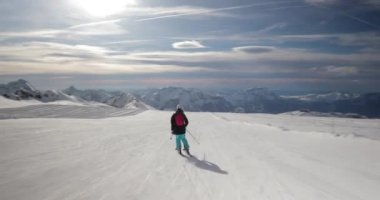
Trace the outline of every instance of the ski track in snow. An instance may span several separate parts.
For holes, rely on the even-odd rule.
[[[0,120],[0,199],[4,200],[107,199],[147,199],[166,200],[185,199],[228,200],[233,199],[242,200],[259,199],[263,200],[280,199],[372,200],[378,199],[380,180],[380,147],[378,138],[379,120],[357,119],[335,119],[253,114],[209,113],[187,113],[190,122],[189,129],[199,144],[187,133],[187,137],[194,157],[182,157],[175,151],[174,138],[170,140],[170,121],[171,112],[158,111],[116,110],[68,105],[32,105],[25,107],[0,109],[0,116],[6,120]],[[330,121],[334,120],[332,129]]]

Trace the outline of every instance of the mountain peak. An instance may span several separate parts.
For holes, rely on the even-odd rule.
[[[13,82],[24,83],[25,84],[29,82],[23,79],[19,79],[16,81]]]
[[[9,91],[14,92],[12,91],[22,90],[30,92],[36,92],[37,90],[34,86],[27,81],[23,79],[18,79],[20,80],[10,82],[7,84],[2,85],[2,87],[7,89]]]
[[[80,90],[78,90],[78,89],[73,86],[71,86],[68,88],[63,90],[63,92],[64,92],[70,95]]]

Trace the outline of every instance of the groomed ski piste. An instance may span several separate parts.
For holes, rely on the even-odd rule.
[[[207,113],[186,112],[190,122],[187,138],[191,146],[192,158],[179,156],[174,149],[174,140],[170,140],[170,117],[173,112],[130,108],[115,114],[113,108],[99,108],[97,113],[96,105],[73,105],[63,102],[58,104],[7,100],[2,98],[0,113],[2,117],[0,121],[0,200],[69,200],[86,199],[171,200],[180,199],[231,200],[254,199],[267,200],[271,199],[286,200],[374,200],[380,198],[380,131],[380,120],[261,114]]]

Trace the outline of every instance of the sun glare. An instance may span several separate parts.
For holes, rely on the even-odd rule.
[[[81,9],[82,9],[89,14],[95,17],[104,17],[121,12],[127,6],[136,5],[136,1],[134,0],[70,0],[72,4],[73,4]]]

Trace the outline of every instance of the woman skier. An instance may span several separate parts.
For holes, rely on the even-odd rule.
[[[189,145],[187,140],[185,136],[186,130],[186,128],[189,122],[181,106],[179,105],[177,105],[177,109],[175,113],[172,115],[171,120],[171,128],[172,134],[176,135],[176,149],[180,155],[182,155],[181,148],[181,143],[183,143],[184,149],[187,154],[190,155],[189,149]]]

